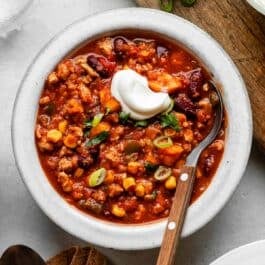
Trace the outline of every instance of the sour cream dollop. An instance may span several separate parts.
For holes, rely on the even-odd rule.
[[[111,90],[112,96],[116,98],[120,103],[123,111],[130,114],[130,118],[137,120],[144,120],[152,117],[168,109],[171,102],[170,96],[166,93],[160,92],[154,92],[149,88],[147,79],[134,71],[130,69],[125,70],[121,70],[114,74],[111,85]]]

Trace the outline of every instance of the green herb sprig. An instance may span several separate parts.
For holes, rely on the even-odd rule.
[[[163,128],[168,127],[169,127],[177,131],[180,131],[181,127],[180,128],[179,122],[175,115],[172,113],[168,113],[170,114],[165,114],[160,117],[160,123]]]
[[[86,143],[86,147],[91,147],[99,144],[107,139],[109,135],[109,132],[107,131],[103,131],[93,138],[88,140]]]

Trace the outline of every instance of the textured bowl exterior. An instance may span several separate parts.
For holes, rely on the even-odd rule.
[[[65,202],[50,184],[42,169],[38,157],[34,137],[34,131],[39,99],[45,79],[50,71],[55,67],[57,63],[75,47],[88,40],[117,30],[130,29],[148,30],[162,34],[176,40],[194,52],[206,65],[214,75],[215,79],[222,84],[225,104],[228,116],[228,123],[226,143],[223,159],[210,186],[198,200],[189,207],[183,230],[182,236],[187,236],[193,233],[210,221],[222,208],[235,190],[244,172],[249,156],[252,138],[252,122],[250,104],[244,83],[237,69],[229,57],[216,41],[203,31],[189,22],[179,17],[161,11],[138,8],[126,8],[113,10],[91,16],[83,19],[70,26],[53,39],[41,50],[28,70],[21,84],[14,106],[12,125],[12,138],[15,157],[18,168],[25,183],[33,197],[44,212],[58,225],[68,232],[84,240],[97,245],[110,248],[129,250],[154,248],[160,246],[166,223],[166,219],[146,224],[130,225],[124,225],[103,221],[87,215]]]

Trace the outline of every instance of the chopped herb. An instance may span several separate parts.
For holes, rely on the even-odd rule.
[[[105,168],[101,168],[95,171],[91,174],[89,175],[88,180],[88,184],[90,187],[94,187],[98,186],[103,183],[104,180],[106,176],[106,170]]]
[[[96,127],[100,122],[104,116],[104,114],[103,113],[99,113],[95,115],[91,123],[92,127]]]
[[[194,5],[196,1],[197,0],[181,0],[182,5],[186,7],[190,7]]]
[[[90,131],[91,130],[85,130],[84,133],[84,137],[87,137],[89,135]]]
[[[92,120],[87,120],[84,122],[84,126],[88,129],[92,127]]]
[[[104,114],[103,113],[100,113],[96,114],[92,120],[86,120],[84,123],[85,128],[88,129],[93,128],[91,127],[96,127],[100,122],[104,116]]]
[[[142,120],[140,121],[136,121],[135,124],[136,127],[146,127],[148,125],[148,121],[146,120]]]
[[[119,120],[122,124],[126,124],[128,122],[130,115],[131,114],[122,111],[122,112],[119,113]]]
[[[51,116],[55,111],[56,107],[54,103],[52,102],[50,103],[48,103],[43,109],[43,110],[47,115]]]
[[[155,190],[150,194],[145,195],[145,200],[150,201],[154,201],[156,199],[157,195],[158,192]]]
[[[154,175],[154,177],[156,180],[163,181],[170,177],[171,173],[172,173],[172,169],[164,166],[159,166]]]
[[[166,148],[167,148],[173,145],[173,143],[172,139],[168,136],[160,136],[156,138],[155,138],[153,142],[153,143],[156,147],[161,149]]]
[[[146,162],[144,166],[147,173],[153,173],[158,167],[158,165],[147,162]]]
[[[108,138],[109,134],[109,132],[105,131],[102,132],[95,137],[91,139],[90,139],[86,142],[86,146],[89,147],[100,144],[100,143],[104,141]]]
[[[162,115],[160,119],[161,119],[161,125],[163,128],[167,127],[171,127],[173,129],[177,131],[180,131],[181,128],[180,128],[178,119],[176,117],[173,113],[168,114]]]
[[[108,115],[110,113],[111,109],[108,107],[107,106],[105,113],[105,115]]]
[[[173,0],[160,0],[160,5],[161,9],[167,12],[172,12],[173,8]]]

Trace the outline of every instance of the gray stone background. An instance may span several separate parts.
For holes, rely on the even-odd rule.
[[[134,6],[134,2],[130,0],[35,0],[30,13],[26,19],[22,30],[11,34],[7,40],[0,40],[0,137],[1,141],[0,150],[0,254],[10,245],[20,243],[28,245],[34,248],[46,259],[63,249],[78,244],[86,244],[62,230],[53,223],[45,216],[32,199],[22,181],[16,168],[12,152],[10,132],[10,128],[12,109],[16,93],[20,82],[28,66],[41,47],[52,37],[67,25],[78,19],[94,12],[112,8]],[[246,243],[265,238],[265,170],[264,157],[254,145],[246,172],[237,190],[223,210],[205,227],[190,237],[182,240],[178,251],[179,255],[179,264],[188,265],[203,265],[208,264],[227,251]],[[152,250],[137,252],[124,252],[106,249],[102,251],[119,265],[135,265],[139,264],[150,265],[155,264],[157,250]]]

